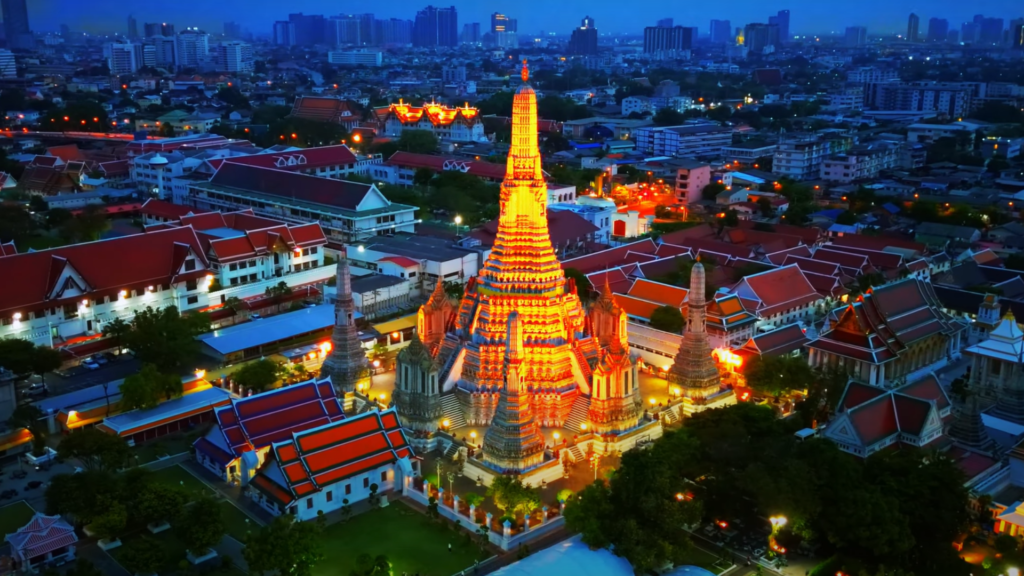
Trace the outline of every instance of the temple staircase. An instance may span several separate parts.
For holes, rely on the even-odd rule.
[[[459,455],[460,447],[458,443],[452,442],[444,452],[444,458],[449,460],[453,460],[458,453]]]
[[[443,417],[449,421],[450,425],[449,430],[459,429],[467,426],[467,422],[457,398],[454,392],[441,397],[441,401]]]
[[[574,434],[579,433],[581,425],[589,420],[588,416],[590,401],[590,397],[579,394],[574,400],[569,414],[565,422],[564,428],[570,433]]]
[[[675,410],[671,406],[663,411],[664,419],[667,424],[672,425],[679,423],[680,419],[677,415]]]
[[[575,462],[583,462],[586,458],[584,454],[577,445],[574,445],[568,449],[571,459]]]

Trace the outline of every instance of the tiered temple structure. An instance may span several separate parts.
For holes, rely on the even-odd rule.
[[[706,330],[705,273],[703,265],[698,261],[692,266],[688,298],[686,328],[677,353],[667,378],[670,384],[679,387],[683,396],[697,400],[704,400],[719,393],[722,389],[720,376]]]
[[[351,290],[351,276],[347,259],[343,256],[338,259],[336,277],[337,298],[335,305],[335,324],[332,334],[332,347],[330,355],[326,358],[321,368],[321,376],[330,378],[340,394],[355,391],[360,384],[369,384],[370,380],[369,364],[365,351],[360,343],[354,319],[355,308]]]
[[[575,432],[594,424],[593,430],[615,433],[637,428],[641,414],[634,359],[627,352],[624,316],[608,293],[588,319],[572,281],[567,280],[552,248],[546,215],[547,189],[542,170],[537,137],[536,94],[527,83],[528,73],[524,62],[523,83],[514,97],[511,147],[500,193],[500,218],[494,245],[478,276],[470,279],[457,311],[446,306],[438,292],[420,311],[418,341],[399,357],[396,402],[405,424],[425,430],[437,430],[447,419],[453,429],[461,425],[498,427],[503,431],[485,434],[482,463],[502,471],[522,472],[537,464],[537,427],[575,427]],[[529,406],[534,425],[509,425],[509,405]],[[440,397],[443,416],[424,406],[434,406],[432,396]],[[514,319],[516,343],[509,343],[510,318]],[[437,388],[419,385],[421,377],[432,383],[436,373]],[[508,391],[514,381],[516,392]]]

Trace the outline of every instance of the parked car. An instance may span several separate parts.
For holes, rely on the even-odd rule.
[[[261,320],[262,318],[262,316],[261,315],[257,313],[254,313],[250,315],[250,319],[253,320]]]
[[[92,356],[92,360],[98,364],[103,365],[107,363],[108,359],[105,355],[101,354],[97,354],[97,355]]]
[[[35,481],[31,481],[26,485],[25,490],[30,490],[35,489],[41,486],[42,486],[43,482],[42,481],[34,480]]]
[[[89,370],[96,370],[101,366],[90,357],[82,361],[81,365]]]
[[[0,501],[13,498],[18,495],[18,491],[14,489],[11,489],[0,492]]]
[[[22,390],[22,395],[25,397],[33,397],[44,396],[48,394],[48,390],[44,383],[32,383],[30,386]]]

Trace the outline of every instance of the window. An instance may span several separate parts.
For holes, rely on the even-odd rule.
[[[388,478],[388,476],[387,471],[382,471],[381,474],[381,480],[382,482],[386,482]]]
[[[197,280],[193,279],[192,280],[188,280],[186,283],[186,290],[189,291],[193,291],[197,289],[198,283],[197,285]]]
[[[238,268],[238,264],[236,263],[232,263],[231,265],[230,263],[229,270],[232,271],[236,271]]]
[[[310,254],[310,250],[307,248],[302,250],[302,256],[309,256]]]
[[[196,262],[194,258],[190,258],[185,261],[184,266],[184,271],[192,271],[196,269]]]
[[[309,254],[310,254],[314,255],[318,253],[318,248],[316,247],[311,247],[309,250]]]
[[[363,479],[363,486],[364,488],[368,488],[369,486],[369,481],[368,477]]]
[[[194,296],[189,296],[187,299],[187,304],[192,305],[197,304],[198,302],[198,296],[196,295],[192,295]]]
[[[312,497],[306,500],[306,508],[308,509],[312,509],[313,507],[313,501]]]
[[[328,502],[332,502],[333,500],[333,492],[331,491],[327,491],[326,494],[326,501]]]
[[[346,484],[345,487],[345,494],[347,495],[351,494],[351,486],[350,484]]]

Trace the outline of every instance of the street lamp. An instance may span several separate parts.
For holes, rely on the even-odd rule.
[[[461,216],[460,215],[456,215],[454,219],[454,221],[456,228],[456,234],[458,237],[459,233],[460,226],[463,220]]]

